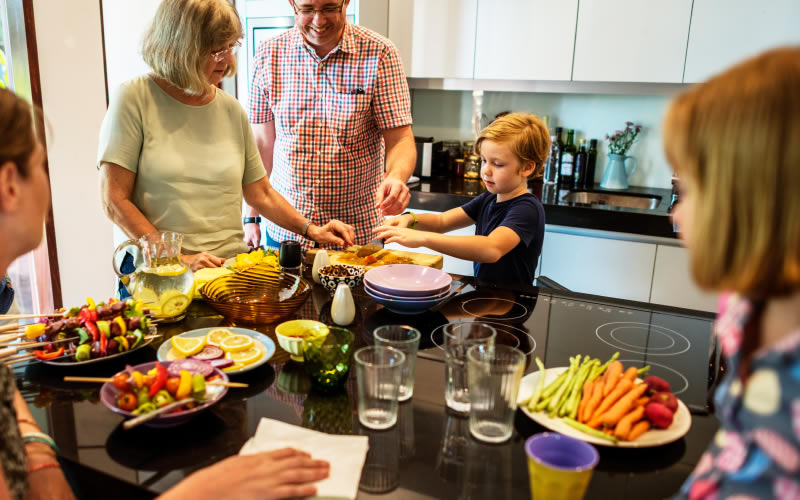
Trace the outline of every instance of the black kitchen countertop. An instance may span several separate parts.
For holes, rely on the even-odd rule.
[[[347,327],[354,332],[357,346],[371,344],[373,328],[385,324],[410,324],[422,330],[423,339],[418,357],[414,397],[401,405],[397,425],[383,432],[362,428],[358,421],[354,369],[343,391],[325,395],[312,391],[302,363],[292,362],[280,347],[267,364],[231,379],[250,384],[248,389],[231,389],[220,403],[180,427],[161,429],[141,427],[128,431],[121,429],[122,418],[99,403],[99,384],[63,383],[63,375],[110,376],[124,367],[156,359],[156,344],[116,360],[73,368],[35,364],[17,372],[19,388],[28,403],[43,410],[36,419],[58,444],[69,475],[77,480],[80,498],[153,498],[196,470],[235,454],[255,431],[261,417],[266,417],[331,433],[368,435],[371,447],[361,479],[361,491],[387,490],[382,493],[359,493],[359,498],[490,498],[500,500],[530,498],[527,465],[523,445],[528,436],[547,430],[517,410],[513,438],[502,444],[483,444],[470,436],[466,419],[447,413],[444,403],[444,363],[435,339],[437,329],[448,322],[469,320],[490,322],[498,331],[498,343],[515,342],[528,354],[527,374],[536,370],[533,356],[541,357],[548,368],[566,365],[570,355],[585,354],[605,360],[617,349],[626,366],[651,364],[651,373],[673,378],[674,390],[692,410],[691,430],[675,442],[654,448],[632,449],[597,447],[601,457],[585,498],[658,499],[673,495],[692,470],[719,426],[706,402],[720,372],[711,335],[712,315],[693,311],[528,286],[510,287],[483,284],[470,277],[455,277],[454,286],[458,292],[442,309],[403,317],[380,307],[359,288],[353,290],[357,308],[355,322]],[[201,302],[193,303],[187,318],[177,324],[157,326],[166,339],[187,330],[228,324]],[[330,293],[316,284],[310,296],[293,316],[330,322]],[[253,327],[274,340],[274,324]]]
[[[529,191],[540,197],[545,209],[546,224],[587,229],[627,233],[656,237],[677,238],[668,211],[672,190],[646,187],[630,187],[624,191],[604,190],[597,183],[587,191],[623,194],[642,194],[661,197],[657,207],[651,210],[603,205],[594,205],[564,201],[563,197],[570,191],[563,189],[557,191],[550,186],[529,182]],[[442,212],[462,205],[486,190],[481,180],[450,178],[424,178],[418,183],[410,184],[411,198],[408,208]]]

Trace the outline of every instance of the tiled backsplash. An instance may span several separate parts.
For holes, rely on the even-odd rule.
[[[595,181],[600,183],[606,163],[607,144],[604,138],[605,134],[624,127],[626,121],[641,123],[644,128],[639,140],[628,153],[637,158],[639,166],[629,179],[630,185],[666,188],[671,188],[671,169],[664,155],[661,134],[661,122],[670,98],[663,96],[537,93],[519,92],[492,92],[486,91],[483,100],[483,112],[490,117],[502,111],[521,111],[550,116],[551,129],[557,126],[576,129],[576,145],[580,138],[596,138],[600,140]],[[413,132],[419,136],[432,136],[438,139],[471,140],[472,95],[470,91],[412,89]],[[564,132],[562,140],[567,140]]]

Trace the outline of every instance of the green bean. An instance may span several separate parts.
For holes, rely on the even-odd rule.
[[[566,378],[569,370],[564,370],[559,376],[544,389],[542,393],[542,397],[549,397],[553,395],[564,381]]]
[[[576,358],[571,358],[571,362],[568,375],[566,381],[561,385],[553,398],[547,407],[550,413],[551,417],[555,415],[562,402],[562,398],[565,394],[567,389],[570,387],[574,377],[577,372],[577,369],[580,362],[580,354]]]
[[[570,418],[563,418],[562,420],[568,425],[580,431],[593,436],[596,437],[608,440],[614,443],[618,443],[618,440],[615,436],[606,434],[603,432],[595,429]]]
[[[644,375],[649,372],[650,368],[650,365],[645,365],[645,366],[637,370],[638,375]]]

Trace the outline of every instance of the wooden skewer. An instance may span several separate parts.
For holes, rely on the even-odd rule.
[[[109,383],[113,382],[113,378],[107,377],[94,377],[72,376],[64,376],[64,382],[84,382]],[[219,380],[208,381],[206,385],[215,385],[233,388],[247,388],[248,384],[236,382],[227,382]]]
[[[127,430],[137,426],[143,423],[175,409],[183,406],[196,400],[193,398],[187,398],[168,404],[151,412],[147,413],[126,421],[123,424],[123,428]]]
[[[24,336],[24,332],[20,332],[22,333],[16,333],[4,335],[0,335],[0,344],[10,343]]]
[[[64,312],[52,313],[30,314],[10,314],[0,315],[0,321],[14,320],[25,319],[35,319],[43,317],[62,317],[66,314]]]
[[[18,322],[14,322],[16,323],[11,323],[7,325],[0,326],[0,333],[2,333],[19,330],[21,328]]]

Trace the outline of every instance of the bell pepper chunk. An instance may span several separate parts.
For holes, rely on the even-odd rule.
[[[121,332],[122,336],[126,335],[127,331],[127,325],[126,321],[120,316],[116,316],[113,321],[119,325]]]
[[[167,378],[167,371],[165,367],[157,361],[155,367],[158,373],[157,374],[156,379],[151,386],[148,395],[151,398],[159,391],[165,386]]]
[[[192,377],[191,373],[186,370],[180,370],[180,381],[178,389],[176,393],[176,400],[180,400],[186,398],[191,394],[192,390]]]
[[[59,357],[64,354],[65,349],[64,345],[58,349],[48,353],[43,350],[34,350],[33,353],[38,359],[43,360],[50,360]]]
[[[39,337],[46,332],[46,325],[39,323],[34,324],[30,324],[25,327],[25,332],[26,338],[30,339],[34,339]]]
[[[96,324],[90,320],[85,320],[84,324],[85,327],[91,335],[92,339],[92,343],[96,342],[100,335],[99,331]]]

